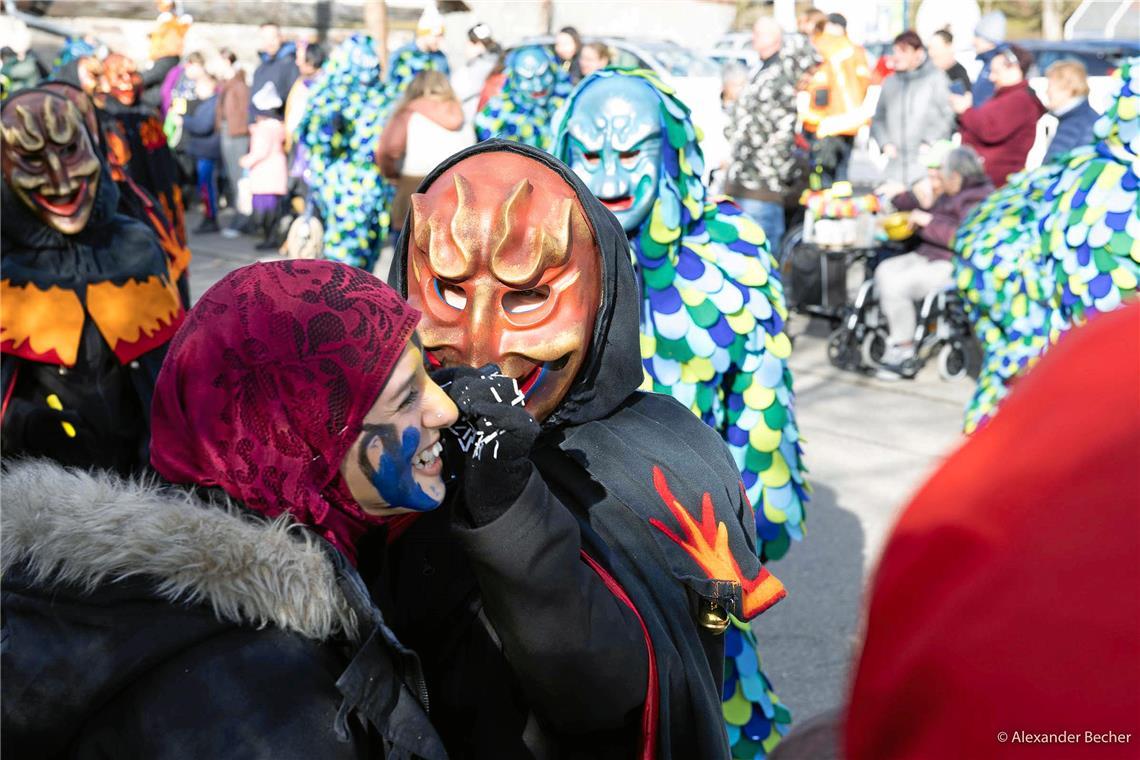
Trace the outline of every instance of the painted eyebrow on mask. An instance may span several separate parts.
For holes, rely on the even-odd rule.
[[[620,145],[615,138],[614,149],[620,152],[624,152],[639,148],[646,142],[652,139],[659,139],[661,132],[660,127],[656,124],[652,125],[644,126],[632,135],[624,145]]]
[[[571,125],[570,130],[571,141],[574,141],[581,150],[592,152],[601,150],[604,145],[604,135],[599,135],[596,140],[581,132],[581,128],[577,125]]]

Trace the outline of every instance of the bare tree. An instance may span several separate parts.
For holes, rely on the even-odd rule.
[[[1049,40],[1061,40],[1063,36],[1063,23],[1062,4],[1061,0],[1043,0],[1041,7],[1042,31],[1043,38]]]
[[[388,24],[387,5],[385,0],[366,0],[364,7],[364,26],[366,31],[373,39],[376,52],[379,58],[383,73],[387,75],[388,55]]]
[[[546,34],[552,34],[554,30],[553,26],[554,18],[554,13],[553,0],[542,0],[542,11],[543,25],[546,31]]]

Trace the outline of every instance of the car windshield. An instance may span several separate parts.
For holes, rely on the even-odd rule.
[[[681,77],[719,77],[719,68],[715,62],[678,45],[661,44],[643,46],[644,51],[657,61],[660,66],[671,75]]]

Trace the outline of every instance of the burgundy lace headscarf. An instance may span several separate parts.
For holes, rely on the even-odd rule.
[[[176,335],[158,377],[152,409],[151,463],[158,473],[172,483],[217,486],[251,510],[273,517],[285,512],[331,542],[355,563],[355,542],[366,529],[384,519],[366,514],[351,496],[340,472],[341,463],[361,430],[363,418],[379,396],[421,315],[385,283],[356,268],[328,261],[291,261],[253,264],[228,275],[204,294]]]

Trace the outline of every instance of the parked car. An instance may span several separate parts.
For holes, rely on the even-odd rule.
[[[730,63],[739,64],[749,68],[758,63],[758,57],[754,50],[748,49],[708,48],[699,51],[701,55],[713,61],[722,69]]]
[[[752,46],[752,35],[750,31],[742,31],[740,32],[729,32],[725,34],[714,43],[714,48],[718,50],[730,50],[734,51],[745,50],[751,50]]]
[[[718,63],[697,52],[670,41],[648,40],[602,36],[582,36],[583,43],[600,42],[615,52],[611,65],[628,68],[643,68],[651,70],[664,82],[674,89],[679,97],[689,108],[694,122],[702,133],[701,147],[705,157],[706,174],[728,158],[728,145],[724,136],[725,118],[720,102],[721,84],[721,68]],[[525,39],[511,46],[511,50],[528,45],[553,46],[553,36],[539,36]]]

